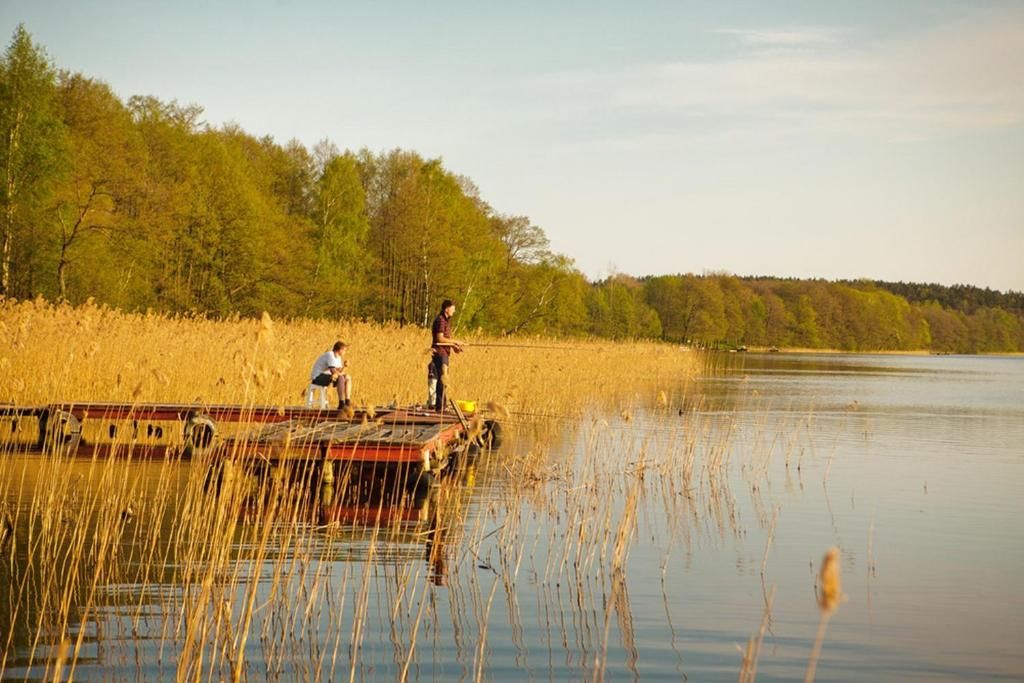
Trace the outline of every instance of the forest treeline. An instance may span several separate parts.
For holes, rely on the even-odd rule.
[[[123,102],[103,81],[53,66],[44,49],[19,25],[0,61],[0,218],[0,295],[9,299],[41,298],[79,303],[89,299],[122,309],[217,316],[270,314],[282,317],[355,318],[428,325],[442,297],[459,300],[458,327],[495,332],[654,338],[699,344],[824,347],[853,350],[918,349],[965,352],[1016,351],[1024,348],[1024,308],[1020,294],[933,285],[740,278],[726,274],[635,277],[621,274],[590,282],[567,256],[553,252],[543,231],[526,216],[501,214],[486,203],[471,180],[411,151],[342,151],[326,139],[312,147],[253,136],[236,125],[207,126],[201,107],[136,95]]]

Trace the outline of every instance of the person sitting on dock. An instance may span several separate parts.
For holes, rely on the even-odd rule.
[[[333,345],[332,349],[320,355],[316,360],[311,371],[310,384],[323,387],[334,386],[338,393],[338,408],[343,409],[351,403],[352,381],[350,375],[344,371],[347,363],[342,356],[348,345],[344,342],[339,340]]]
[[[461,352],[464,343],[451,337],[451,319],[455,311],[455,303],[449,299],[445,299],[442,303],[440,311],[432,326],[432,344],[434,372],[437,381],[434,406],[437,411],[443,411],[445,396],[445,385],[449,363],[450,351]]]

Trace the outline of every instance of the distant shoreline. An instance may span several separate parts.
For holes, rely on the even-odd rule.
[[[811,354],[838,354],[879,355],[927,356],[961,355],[966,356],[995,356],[1018,357],[1024,356],[1024,352],[986,352],[970,354],[924,350],[858,350],[822,349],[799,347],[782,347],[750,346],[746,348],[747,353]]]

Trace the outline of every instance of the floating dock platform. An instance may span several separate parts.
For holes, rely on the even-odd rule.
[[[300,460],[409,464],[424,472],[435,472],[445,467],[449,456],[500,435],[498,423],[478,415],[467,418],[454,402],[451,410],[443,413],[416,407],[359,409],[343,411],[281,406],[95,403],[61,403],[38,407],[0,406],[0,454],[16,453],[33,454],[58,453],[68,457],[177,458],[207,458],[213,462],[227,458],[252,457],[273,463]]]

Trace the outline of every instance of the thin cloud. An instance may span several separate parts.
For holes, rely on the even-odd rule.
[[[798,31],[719,29],[715,32],[741,38],[746,44],[777,47],[783,44],[804,46],[811,49],[748,51],[728,59],[713,61],[681,61],[631,66],[609,70],[574,71],[550,74],[536,85],[544,102],[556,101],[567,117],[612,118],[625,125],[635,121],[637,135],[651,132],[646,125],[699,117],[709,126],[741,129],[753,125],[763,134],[774,126],[785,134],[799,127],[898,140],[920,139],[956,131],[1014,127],[1024,122],[1024,13],[1012,12],[986,15],[886,42],[853,44],[838,41],[839,29],[809,29]],[[618,125],[617,137],[629,137],[629,132]]]
[[[812,27],[801,27],[781,29],[751,29],[727,28],[713,29],[710,33],[728,36],[733,38],[742,45],[760,48],[764,47],[771,48],[811,47],[835,44],[844,31],[834,28]]]

